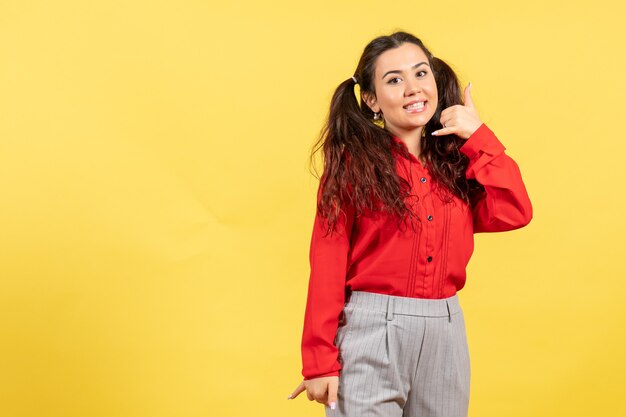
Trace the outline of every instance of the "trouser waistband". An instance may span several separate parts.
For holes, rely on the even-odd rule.
[[[387,319],[391,320],[394,314],[401,315],[432,317],[450,317],[462,310],[461,308],[457,294],[447,298],[439,299],[429,299],[398,296],[368,292],[360,291],[352,291],[346,301],[346,305],[350,305],[374,311],[383,312],[387,314]]]

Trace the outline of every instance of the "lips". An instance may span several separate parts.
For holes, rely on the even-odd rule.
[[[410,112],[419,112],[423,111],[426,105],[426,100],[423,100],[419,101],[413,101],[402,107],[406,110]]]

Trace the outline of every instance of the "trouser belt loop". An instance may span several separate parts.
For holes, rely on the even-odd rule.
[[[390,321],[393,320],[393,300],[390,296],[387,301],[387,307],[386,316],[386,320]]]
[[[451,314],[449,305],[449,301],[447,299],[446,301],[446,305],[448,313],[449,321],[450,323],[451,321]]]

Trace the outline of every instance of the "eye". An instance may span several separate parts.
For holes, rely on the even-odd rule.
[[[393,77],[388,80],[388,84],[396,84],[398,83],[394,81],[396,80],[400,80],[400,77]]]
[[[419,74],[423,73],[424,75],[424,77],[427,73],[427,71],[425,71],[421,70],[423,71],[418,71],[417,75],[418,74]]]

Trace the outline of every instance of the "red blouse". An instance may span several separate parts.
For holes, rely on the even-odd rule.
[[[466,141],[460,149],[470,160],[466,173],[467,178],[476,180],[484,186],[486,191],[470,210],[463,201],[455,197],[452,204],[444,204],[431,189],[432,179],[427,170],[412,153],[409,160],[396,154],[397,173],[412,184],[411,193],[419,197],[409,206],[420,219],[415,230],[409,226],[398,228],[396,218],[366,211],[355,219],[353,208],[347,207],[347,216],[340,216],[334,232],[324,237],[326,224],[319,215],[315,217],[310,248],[310,275],[301,346],[303,367],[302,374],[306,379],[339,374],[338,350],[334,343],[340,315],[344,306],[346,291],[364,291],[401,296],[437,299],[452,296],[465,285],[467,265],[473,251],[473,233],[513,230],[525,226],[532,219],[532,207],[518,167],[514,160],[504,153],[505,148],[486,125],[482,124]],[[398,137],[393,138],[405,146]]]

